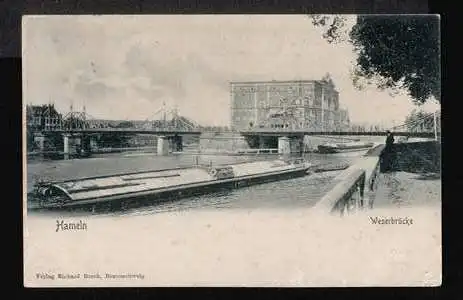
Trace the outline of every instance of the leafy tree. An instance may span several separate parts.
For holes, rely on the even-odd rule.
[[[407,116],[404,124],[406,125],[408,131],[432,131],[434,128],[434,115],[431,113],[423,112],[425,111],[415,109]]]
[[[312,15],[312,25],[319,27],[323,27],[325,30],[323,34],[323,38],[324,38],[330,43],[337,43],[345,41],[346,31],[346,23],[347,19],[343,16],[333,15],[328,16],[326,15]]]
[[[417,104],[422,104],[432,97],[440,102],[441,85],[440,56],[440,47],[439,18],[435,16],[379,16],[361,15],[357,17],[356,22],[347,35],[347,17],[341,16],[318,16],[312,16],[312,22],[315,26],[324,28],[323,37],[330,43],[337,43],[348,40],[354,47],[354,51],[358,54],[353,73],[353,83],[358,89],[363,87],[362,79],[369,84],[375,83],[379,89],[384,89],[388,88],[397,91],[401,89],[406,90]]]
[[[117,126],[116,124],[115,128],[133,128],[135,127],[133,123],[134,122],[128,121],[124,121],[120,122]]]

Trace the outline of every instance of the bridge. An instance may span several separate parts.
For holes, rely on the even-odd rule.
[[[45,134],[50,132],[59,133],[106,133],[110,132],[132,134],[152,134],[161,135],[184,134],[200,134],[199,125],[195,122],[178,114],[177,109],[166,109],[165,105],[156,111],[152,117],[142,121],[133,121],[123,120],[119,121],[109,120],[103,120],[95,118],[87,113],[84,106],[83,111],[73,111],[72,106],[69,112],[63,117],[56,120],[47,120],[45,125],[41,132]],[[47,122],[53,124],[54,126],[47,125]]]
[[[405,139],[412,138],[427,138],[436,140],[440,140],[441,130],[440,114],[435,112],[425,114],[388,129],[380,130],[376,129],[372,130],[366,130],[362,128],[352,128],[344,130],[311,130],[307,128],[298,128],[294,126],[276,127],[269,128],[268,126],[264,126],[256,128],[248,128],[239,131],[241,135],[245,137],[249,145],[256,148],[275,148],[278,144],[279,153],[302,153],[304,145],[303,144],[304,136],[387,136],[387,131],[391,131],[396,136],[405,137]]]
[[[297,136],[301,135],[324,136],[386,136],[388,132],[384,131],[311,131],[303,129],[285,130],[279,130],[271,129],[259,128],[252,130],[246,130],[240,131],[240,134],[244,136],[252,136],[256,135],[261,136]],[[394,136],[420,137],[427,138],[435,138],[435,132],[423,131],[419,131],[415,132],[411,131],[394,131]]]
[[[314,135],[327,136],[385,136],[388,130],[393,132],[395,136],[422,137],[433,137],[440,136],[440,114],[437,112],[433,113],[427,113],[413,120],[407,121],[400,125],[383,130],[373,129],[348,128],[344,130],[311,130],[307,128],[299,128],[295,126],[279,127],[269,128],[268,126],[248,128],[240,131],[242,135],[282,136]]]
[[[78,145],[84,152],[96,147],[96,136],[104,134],[110,134],[117,137],[119,134],[122,136],[143,134],[156,136],[157,142],[158,154],[166,155],[171,151],[182,151],[183,136],[189,135],[192,136],[201,134],[200,126],[195,122],[185,117],[179,115],[177,109],[166,109],[164,104],[152,117],[142,121],[133,121],[123,120],[119,121],[109,120],[99,120],[87,114],[84,107],[83,111],[75,111],[71,108],[69,112],[62,117],[60,114],[41,116],[39,122],[35,121],[34,124],[40,126],[30,127],[28,123],[28,128],[34,136],[34,141],[38,146],[39,152],[45,152],[45,144],[62,136],[63,153],[67,154],[71,152],[70,147],[71,144]]]
[[[111,133],[139,134],[169,135],[189,135],[197,135],[201,134],[201,130],[194,128],[181,129],[175,128],[168,128],[170,127],[162,128],[117,128],[107,127],[105,128],[82,128],[60,129],[56,129],[44,132],[64,133],[75,134],[84,133],[88,134]]]
[[[63,117],[55,118],[45,117],[45,126],[35,132],[36,137],[34,139],[39,145],[39,149],[44,150],[44,142],[47,137],[61,135],[64,143],[64,153],[69,152],[69,139],[77,139],[88,148],[92,148],[92,139],[101,134],[112,134],[124,136],[145,134],[157,136],[158,153],[164,155],[171,151],[182,151],[182,137],[187,135],[198,136],[202,134],[203,128],[193,121],[179,115],[176,109],[166,109],[164,104],[152,117],[142,121],[129,121],[99,120],[87,114],[84,107],[83,112],[77,112],[72,110]],[[249,128],[238,131],[240,135],[244,137],[251,148],[278,148],[281,153],[301,152],[304,136],[386,136],[386,130],[362,130],[354,127],[344,130],[312,130],[308,128],[287,127],[259,127]],[[433,138],[437,140],[440,138],[440,117],[435,113],[429,113],[389,129],[397,136],[407,137]]]

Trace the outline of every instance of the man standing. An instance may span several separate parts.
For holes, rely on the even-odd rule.
[[[386,144],[386,148],[390,150],[392,149],[392,146],[394,142],[394,137],[392,133],[392,132],[389,131],[389,130],[385,133],[387,133],[386,143],[384,144]]]
[[[383,159],[384,167],[385,171],[391,171],[393,166],[394,157],[393,156],[393,149],[392,151],[394,141],[394,137],[392,133],[388,129],[385,143],[385,147],[383,153]]]

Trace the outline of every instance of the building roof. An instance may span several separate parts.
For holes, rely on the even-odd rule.
[[[39,115],[46,115],[44,114],[53,115],[59,115],[58,111],[55,108],[53,104],[46,104],[44,105],[28,105],[26,108],[26,110],[28,114]]]

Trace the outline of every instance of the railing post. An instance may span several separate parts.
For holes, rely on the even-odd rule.
[[[366,174],[364,174],[363,178],[362,176],[362,181],[360,182],[359,189],[359,193],[361,208],[362,210],[364,207],[364,196],[365,188],[367,184],[366,183]],[[374,170],[373,172],[375,172]]]
[[[356,207],[357,200],[356,189],[356,185],[354,188],[354,191],[350,197],[348,203],[347,201],[348,206],[348,210],[349,214],[351,214],[355,211]]]
[[[346,213],[349,214],[351,213],[353,206],[353,202],[354,204],[356,200],[355,197],[355,192],[353,193],[350,192],[353,189],[355,189],[355,187],[351,187],[350,191],[349,189],[349,193],[342,203],[341,207],[344,209],[345,209]]]
[[[358,199],[356,208],[358,209],[362,209],[363,207],[363,199],[361,189],[361,185],[360,182],[357,186],[357,195]]]

